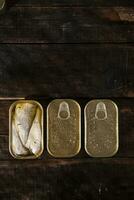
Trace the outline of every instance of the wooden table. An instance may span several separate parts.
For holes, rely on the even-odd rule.
[[[0,16],[0,125],[0,200],[106,200],[134,199],[134,98],[134,7],[134,1],[124,0],[52,0],[8,0],[6,10]],[[83,143],[84,127],[82,127],[82,148],[79,155],[71,159],[55,159],[48,154],[46,148],[46,130],[45,133],[45,147],[43,155],[38,160],[17,160],[13,159],[8,150],[8,113],[10,105],[15,101],[11,99],[3,99],[10,97],[16,98],[25,97],[38,100],[43,106],[45,112],[49,102],[55,98],[72,98],[78,100],[82,108],[82,114],[85,105],[90,99],[101,98],[109,98],[114,100],[117,104],[119,108],[119,117],[120,145],[118,153],[114,157],[110,158],[95,159],[91,158],[85,153]]]

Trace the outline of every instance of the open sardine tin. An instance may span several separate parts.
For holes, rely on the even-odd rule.
[[[41,105],[37,102],[32,100],[19,100],[21,101],[17,101],[12,104],[9,110],[9,149],[12,156],[17,159],[35,159],[41,155],[44,149],[44,145],[43,126],[43,109]]]
[[[85,149],[88,154],[92,157],[110,157],[116,154],[119,145],[118,138],[118,109],[116,105],[113,101],[109,100],[92,100],[86,105],[85,110]]]
[[[79,104],[75,101],[71,99],[57,99],[52,101],[49,105],[47,109],[47,147],[48,151],[53,157],[60,158],[67,158],[72,157],[78,154],[80,150],[81,146],[81,110]]]

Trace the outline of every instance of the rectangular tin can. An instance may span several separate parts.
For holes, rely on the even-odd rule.
[[[12,156],[17,159],[35,159],[41,155],[44,149],[43,122],[43,109],[41,105],[36,101],[30,100],[19,100],[21,101],[17,101],[12,104],[9,110],[9,150]]]
[[[72,157],[78,154],[80,150],[81,146],[81,110],[79,104],[75,101],[71,99],[57,99],[52,101],[49,105],[47,109],[47,148],[49,153],[54,157],[63,158]]]
[[[119,145],[118,136],[118,109],[116,105],[113,101],[109,100],[93,100],[88,103],[87,104],[85,108],[85,114],[84,112],[85,118],[85,149],[88,154],[92,157],[110,157],[116,154]]]

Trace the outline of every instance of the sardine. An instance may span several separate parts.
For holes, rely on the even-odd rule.
[[[18,133],[23,145],[25,145],[28,139],[29,133],[30,130],[32,126],[33,120],[36,114],[36,105],[35,105],[31,103],[20,103],[16,105],[15,112],[15,125]]]
[[[39,108],[37,108],[36,115],[33,121],[33,123],[29,133],[29,135],[26,145],[25,145],[33,154],[38,155],[40,153],[41,149],[41,140],[42,136],[41,129],[41,112]]]
[[[27,155],[29,152],[29,150],[25,148],[21,141],[19,137],[19,135],[16,129],[15,125],[15,121],[13,119],[12,126],[12,134],[13,132],[12,137],[12,150],[14,155]]]

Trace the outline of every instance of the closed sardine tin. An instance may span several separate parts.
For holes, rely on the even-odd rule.
[[[48,107],[47,112],[47,147],[48,151],[52,156],[57,157],[72,157],[79,153],[81,146],[81,110],[79,104],[75,101],[71,99],[56,99],[51,102]]]
[[[41,105],[36,101],[30,100],[20,100],[22,101],[17,101],[12,104],[9,111],[9,149],[12,156],[17,159],[34,159],[38,157],[42,154],[44,147],[43,126],[43,109]]]
[[[86,105],[84,113],[85,117],[85,149],[88,154],[92,157],[110,157],[116,154],[119,145],[118,138],[118,109],[116,105],[113,101],[109,100],[92,100]]]

